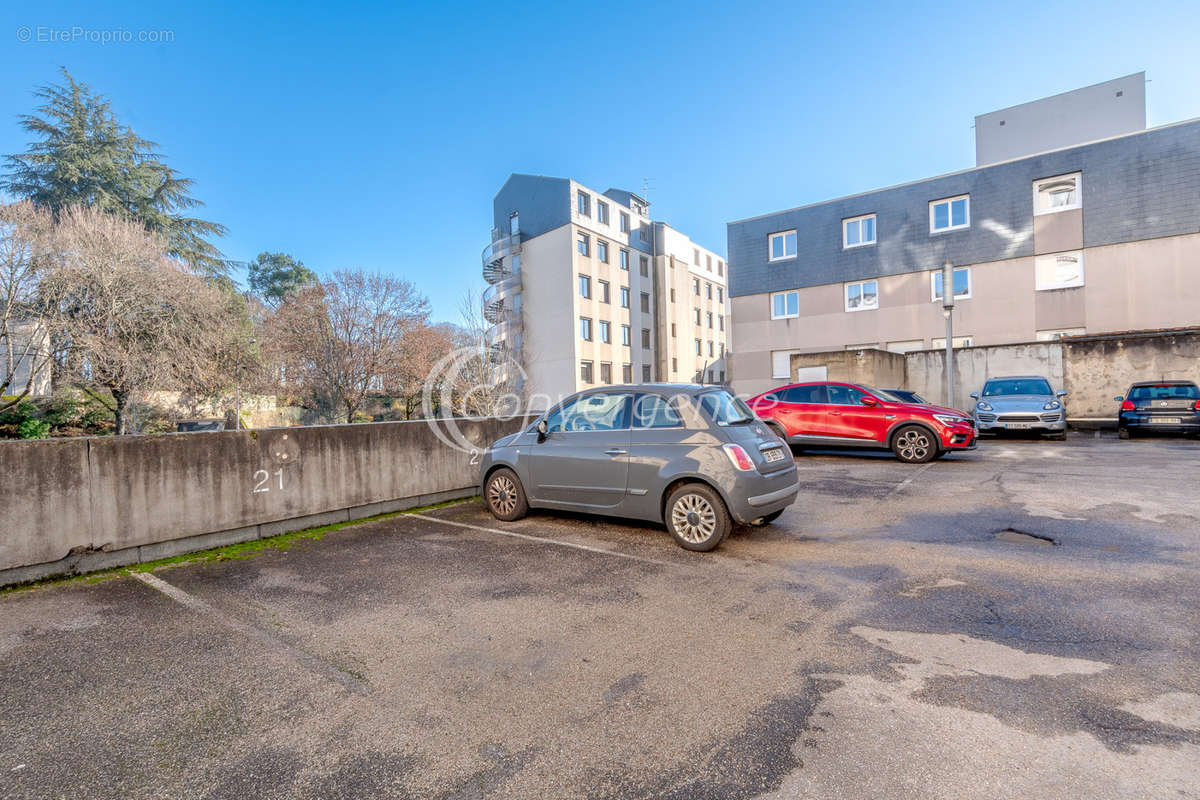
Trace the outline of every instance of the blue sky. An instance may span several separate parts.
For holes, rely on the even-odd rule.
[[[319,272],[356,266],[406,277],[430,297],[435,318],[454,320],[464,287],[479,283],[479,255],[489,236],[492,197],[511,171],[573,177],[600,190],[615,185],[638,191],[649,177],[652,213],[723,254],[727,221],[968,167],[974,160],[972,121],[976,114],[1146,69],[1150,126],[1200,116],[1200,3],[1175,3],[882,3],[421,3],[243,3],[45,2],[8,13],[0,37],[0,153],[22,152],[27,141],[15,116],[31,109],[33,88],[56,79],[59,64],[112,99],[118,114],[141,135],[159,142],[171,165],[196,181],[195,195],[207,204],[201,215],[230,227],[218,245],[231,259],[246,260],[263,250],[286,250]],[[170,30],[174,41],[159,44],[38,41],[49,28],[66,31],[86,30]],[[32,41],[19,41],[21,27],[30,28]]]

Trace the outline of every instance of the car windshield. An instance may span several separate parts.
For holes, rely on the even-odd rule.
[[[1187,399],[1200,399],[1200,388],[1193,384],[1161,384],[1163,385],[1136,386],[1131,388],[1128,399],[1135,401],[1142,400]]]
[[[982,396],[989,397],[1016,395],[1028,395],[1047,396],[1053,393],[1049,384],[1044,378],[1021,378],[1017,379],[1003,379],[986,382]]]
[[[709,417],[719,426],[726,426],[740,424],[747,424],[755,419],[754,414],[744,402],[725,391],[714,391],[703,394],[698,398],[700,406]]]
[[[894,402],[907,403],[925,404],[926,402],[921,396],[914,392],[904,390],[890,389],[888,390],[874,390],[875,394],[883,399]]]

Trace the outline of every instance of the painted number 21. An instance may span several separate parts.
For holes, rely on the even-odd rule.
[[[260,493],[267,492],[271,489],[267,484],[272,474],[265,470],[259,469],[254,474],[254,478],[257,482],[253,488],[252,493]],[[281,468],[273,473],[278,478],[278,489],[283,490],[283,473]]]

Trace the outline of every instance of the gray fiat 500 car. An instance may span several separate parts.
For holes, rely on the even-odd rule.
[[[1054,391],[1046,378],[1038,376],[992,377],[986,380],[981,392],[969,395],[976,401],[972,414],[979,432],[1026,431],[1048,434],[1054,438],[1065,439],[1066,423],[1066,411],[1062,399],[1067,393],[1063,391]]]
[[[567,510],[663,522],[680,546],[693,551],[711,551],[726,537],[734,523],[764,525],[774,521],[798,496],[798,473],[788,448],[740,400],[721,387],[671,384],[642,384],[629,386],[608,386],[577,393],[547,412],[526,430],[497,440],[481,458],[481,493],[494,517],[508,521],[522,517],[532,508]]]

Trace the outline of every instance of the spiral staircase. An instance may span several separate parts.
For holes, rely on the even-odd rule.
[[[484,336],[494,364],[500,367],[500,379],[520,381],[521,348],[523,331],[521,308],[522,281],[520,267],[521,234],[518,230],[507,231],[497,228],[492,230],[492,241],[482,254],[482,270],[484,279],[489,285],[482,295],[483,316],[491,326]]]

